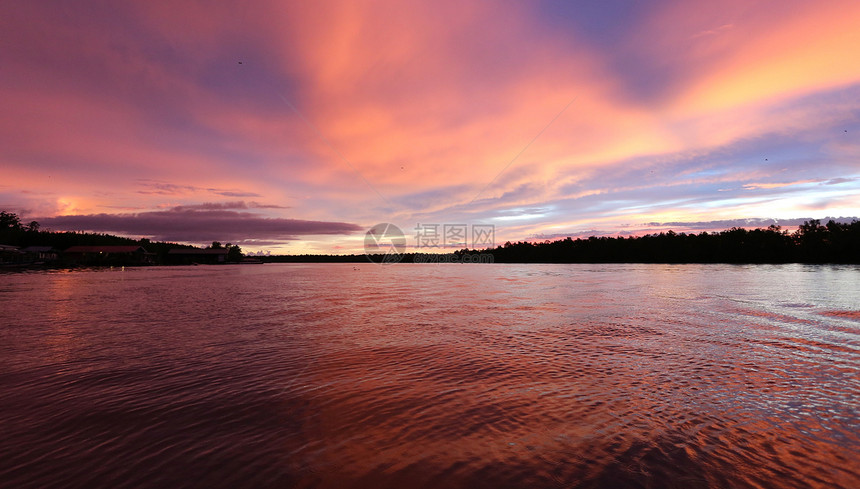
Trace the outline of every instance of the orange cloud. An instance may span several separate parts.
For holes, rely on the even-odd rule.
[[[59,12],[37,4],[18,7],[0,26],[12,49],[0,54],[7,75],[0,81],[2,162],[11,188],[36,192],[56,207],[57,198],[73,199],[78,213],[98,213],[115,206],[137,209],[207,202],[244,195],[285,206],[305,220],[360,222],[507,218],[509,232],[528,232],[647,218],[707,220],[708,213],[751,213],[765,199],[788,205],[772,195],[789,183],[852,177],[857,174],[852,141],[821,134],[850,119],[860,105],[847,89],[860,83],[860,54],[855,33],[860,4],[839,0],[785,7],[778,2],[654,3],[616,39],[597,38],[574,22],[549,24],[535,5],[445,1],[429,3],[386,1],[359,3],[342,0],[310,4],[274,2],[201,6],[152,2],[102,11],[73,6]],[[786,161],[777,165],[749,155],[765,138]],[[810,175],[800,160],[820,155],[819,175]],[[1,187],[0,198],[10,202],[11,191]],[[839,89],[849,96],[825,98]],[[749,200],[731,200],[744,190]]]
[[[743,34],[737,29],[724,35],[733,37],[731,49],[703,73],[701,77],[678,102],[678,106],[688,109],[712,110],[732,107],[769,100],[790,98],[856,83],[860,77],[860,50],[856,49],[860,39],[856,28],[860,13],[860,4],[851,1],[831,2],[803,4],[788,18],[772,14],[773,6],[764,6],[743,22]]]

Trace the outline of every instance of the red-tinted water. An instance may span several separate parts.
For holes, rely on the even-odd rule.
[[[363,265],[317,264],[134,269],[0,275],[0,487],[627,487],[860,487],[860,267],[681,265]]]

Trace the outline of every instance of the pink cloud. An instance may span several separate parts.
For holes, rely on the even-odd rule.
[[[782,183],[847,179],[842,185],[822,186],[826,191],[850,191],[858,173],[848,132],[828,133],[839,123],[853,130],[860,59],[852,41],[860,9],[855,2],[837,0],[783,9],[778,2],[724,2],[711,6],[663,0],[648,7],[610,44],[571,23],[548,25],[532,4],[446,1],[429,3],[329,1],[311,4],[271,2],[201,5],[152,2],[95,9],[85,5],[16,4],[0,22],[4,75],[0,81],[0,158],[7,181],[0,191],[4,203],[49,214],[95,215],[119,208],[146,210],[198,205],[225,197],[244,200],[269,218],[295,217],[311,221],[355,222],[486,219],[515,215],[524,208],[549,208],[545,216],[506,225],[507,232],[537,234],[576,222],[579,228],[602,229],[618,224],[621,213],[655,217],[723,212],[753,213],[760,197],[787,203],[789,187]],[[750,146],[775,140],[778,135],[783,154],[822,155],[815,177],[800,163],[786,163],[780,168],[752,158]],[[743,189],[756,196],[747,204],[717,194],[716,183],[731,193]]]

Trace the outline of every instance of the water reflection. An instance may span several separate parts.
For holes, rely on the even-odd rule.
[[[848,267],[461,265],[348,266],[318,264],[253,267],[201,267],[127,270],[122,274],[83,272],[67,275],[9,274],[11,286],[0,288],[3,304],[38,304],[51,314],[25,315],[6,307],[0,314],[0,357],[7,368],[1,378],[0,422],[12,427],[0,442],[0,479],[19,487],[157,486],[196,487],[850,487],[860,486],[860,418],[858,408],[860,368],[859,269]],[[54,351],[43,346],[62,327],[69,344]]]

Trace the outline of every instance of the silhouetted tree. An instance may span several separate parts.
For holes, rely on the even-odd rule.
[[[21,222],[19,217],[14,213],[8,213],[4,211],[0,211],[0,229],[4,229],[21,230]]]
[[[24,235],[25,229],[21,224],[20,218],[14,213],[0,211],[0,244],[11,245],[20,245]]]
[[[234,262],[241,261],[243,255],[241,249],[238,245],[230,245],[229,242],[227,246],[228,252],[227,257],[227,261]]]

